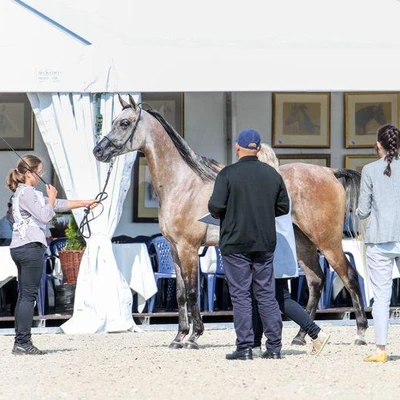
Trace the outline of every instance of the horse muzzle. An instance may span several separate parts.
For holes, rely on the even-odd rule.
[[[106,151],[100,143],[96,145],[93,150],[94,157],[99,161],[104,162],[110,162],[111,159],[113,155],[112,156],[112,152],[108,151]]]

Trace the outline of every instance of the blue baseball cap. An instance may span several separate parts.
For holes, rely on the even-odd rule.
[[[236,140],[236,142],[239,146],[243,148],[255,150],[259,147],[261,143],[261,139],[259,134],[256,130],[252,129],[246,129],[242,131],[241,131],[238,136]]]

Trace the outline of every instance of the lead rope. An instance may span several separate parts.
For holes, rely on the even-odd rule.
[[[89,239],[91,236],[90,222],[91,222],[100,216],[104,212],[104,207],[101,203],[109,197],[106,191],[105,191],[108,184],[113,167],[114,163],[114,159],[111,159],[109,168],[107,174],[106,180],[102,191],[94,198],[98,201],[98,205],[102,207],[99,214],[89,219],[89,213],[92,211],[90,207],[86,207],[84,210],[84,216],[80,224],[79,229],[80,233],[85,239]],[[87,236],[84,232],[86,226],[87,228]]]

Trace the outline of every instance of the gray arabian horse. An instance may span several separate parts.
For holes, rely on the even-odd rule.
[[[169,240],[175,265],[177,285],[177,299],[179,310],[179,326],[177,335],[169,347],[175,349],[183,348],[198,349],[197,339],[202,335],[204,328],[197,302],[198,252],[200,246],[212,246],[218,243],[219,227],[205,224],[197,220],[208,211],[208,201],[212,193],[216,175],[224,166],[213,160],[197,155],[157,111],[150,109],[146,111],[129,96],[129,103],[120,98],[123,109],[113,122],[111,131],[92,149],[96,159],[108,163],[113,157],[139,149],[146,157],[154,187],[159,199],[159,222],[161,233]],[[310,294],[306,309],[314,319],[325,278],[319,264],[316,249],[320,250],[340,277],[351,296],[355,310],[357,329],[356,344],[366,344],[364,337],[368,324],[363,306],[356,272],[352,269],[343,251],[341,242],[344,218],[349,203],[355,209],[360,177],[357,172],[349,170],[335,170],[308,164],[297,163],[281,166],[280,170],[292,199],[292,219],[295,226],[297,253],[300,264],[305,272]],[[300,330],[293,340],[293,344],[305,344],[305,332]],[[183,343],[190,330],[188,308],[190,308],[193,322],[193,330],[189,339]],[[343,184],[337,179],[343,177]]]

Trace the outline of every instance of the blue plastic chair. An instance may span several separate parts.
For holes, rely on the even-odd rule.
[[[207,310],[213,313],[214,309],[214,299],[216,284],[217,279],[225,279],[225,272],[223,266],[222,255],[220,250],[218,246],[215,246],[215,250],[217,255],[217,265],[215,273],[202,273],[202,275],[205,279],[207,283],[207,295],[204,294],[203,299],[203,304],[204,310]]]
[[[59,258],[59,251],[63,249],[66,244],[67,238],[57,238],[50,242],[49,248],[51,253],[45,257],[43,270],[39,288],[37,301],[38,313],[42,317],[48,310],[48,284],[52,284],[55,292],[54,278],[52,274],[56,258]]]
[[[157,270],[154,274],[155,280],[158,289],[158,282],[163,279],[176,279],[173,259],[171,253],[170,244],[163,236],[159,236],[152,239],[148,242],[148,246],[150,250],[150,257],[155,261],[155,265]],[[154,309],[155,301],[157,293],[149,299],[148,308],[148,313],[153,313]]]
[[[368,307],[368,303],[365,292],[365,288],[364,279],[359,275],[357,271],[354,257],[352,253],[348,251],[344,252],[350,263],[352,268],[354,269],[357,274],[360,288],[361,295],[364,307]],[[329,279],[327,283],[327,305],[329,308],[332,304],[333,283],[338,274],[334,271],[330,271],[329,275]]]

